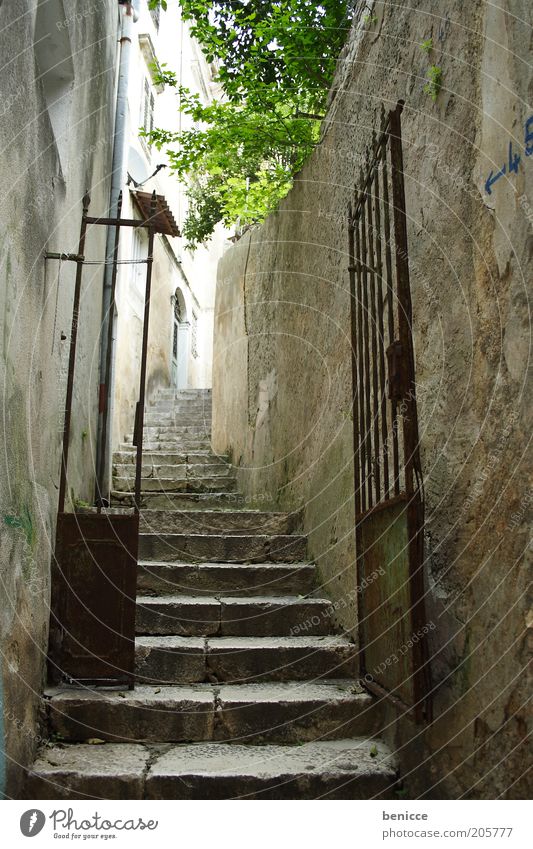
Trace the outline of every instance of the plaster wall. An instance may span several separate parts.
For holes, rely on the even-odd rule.
[[[295,180],[293,190],[261,227],[252,230],[227,252],[220,263],[215,311],[213,444],[216,452],[230,453],[239,470],[240,485],[252,504],[269,502],[287,511],[303,507],[310,552],[319,567],[323,588],[335,604],[339,626],[356,639],[357,605],[354,529],[347,210],[380,122],[380,110],[404,99],[403,140],[420,436],[426,498],[426,617],[430,625],[435,723],[419,729],[391,710],[384,733],[397,747],[408,797],[527,798],[528,671],[532,641],[530,538],[532,487],[529,445],[533,394],[529,374],[533,220],[533,79],[529,62],[533,13],[526,0],[507,0],[501,4],[421,1],[406,5],[387,2],[358,3],[356,23],[340,59],[319,146]],[[442,69],[442,88],[434,102],[424,89],[431,65]],[[516,171],[509,168],[509,145],[521,157]],[[430,53],[420,46],[432,38]]]
[[[107,208],[113,123],[118,11],[114,0],[60,2],[55,0],[46,5],[47,18],[38,18],[38,0],[14,0],[2,4],[0,102],[0,196],[3,202],[0,223],[0,387],[2,402],[0,469],[0,642],[2,646],[3,734],[0,740],[0,774],[7,778],[0,791],[16,797],[22,768],[31,761],[39,738],[38,700],[44,684],[50,597],[50,559],[55,533],[61,445],[75,270],[73,263],[44,262],[45,251],[77,252],[83,195],[87,187],[91,194],[91,209],[100,213]],[[83,279],[68,476],[69,499],[92,500],[96,412],[98,393],[98,343],[102,297],[102,266],[86,266]],[[90,261],[104,258],[106,236],[101,227],[88,233],[86,256]],[[45,57],[60,72],[56,79],[46,79]]]

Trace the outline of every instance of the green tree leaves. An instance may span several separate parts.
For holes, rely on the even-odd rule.
[[[192,34],[200,43],[208,61],[218,63],[217,80],[223,88],[224,100],[204,106],[198,96],[180,86],[175,74],[163,67],[159,72],[161,80],[177,89],[181,109],[197,125],[176,135],[159,128],[150,133],[152,143],[167,150],[177,176],[190,181],[188,217],[184,229],[190,247],[207,240],[218,220],[230,226],[238,222],[243,225],[263,220],[290,188],[294,174],[299,170],[318,140],[319,127],[338,54],[346,38],[350,22],[350,8],[344,0],[271,0],[181,0],[182,15],[190,24]]]

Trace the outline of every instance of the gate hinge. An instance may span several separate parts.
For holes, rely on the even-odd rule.
[[[395,340],[386,350],[388,369],[388,396],[391,401],[401,401],[405,396],[407,392],[407,365],[404,360],[403,355],[403,348],[400,340]]]

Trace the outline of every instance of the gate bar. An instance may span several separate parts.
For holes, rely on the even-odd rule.
[[[157,208],[157,196],[154,189],[151,197],[150,216],[148,220],[126,219],[120,218],[120,208],[118,218],[88,217],[90,198],[88,189],[82,199],[83,209],[78,250],[77,254],[45,252],[45,259],[64,259],[76,262],[77,266],[75,284],[68,374],[63,432],[62,456],[58,504],[58,513],[64,513],[66,490],[74,376],[82,274],[85,259],[84,252],[87,229],[88,224],[114,226],[117,231],[113,260],[115,283],[116,288],[116,274],[118,262],[118,232],[120,227],[138,227],[147,228],[149,232],[149,256],[147,260],[147,276],[143,336],[143,346],[141,364],[140,395],[137,405],[136,421],[142,409],[141,425],[144,419],[145,376],[147,357],[148,324],[150,307],[149,302],[151,287],[154,236],[156,231],[155,215]],[[140,439],[135,442],[138,446],[136,465],[135,513],[139,513],[142,452],[142,429]],[[100,503],[98,512],[102,512]]]
[[[384,345],[383,290],[382,234],[381,226],[379,164],[375,169],[374,176],[375,210],[376,246],[376,261],[377,273],[376,278],[379,352],[379,391],[381,399],[381,425],[382,447],[381,456],[378,461],[383,467],[383,485],[385,498],[389,497],[388,433]]]
[[[152,222],[149,226],[149,231],[145,302],[142,347],[139,393],[135,419],[135,433],[134,442],[137,448],[134,505],[134,510],[137,515],[140,509],[143,435],[144,419],[144,408],[146,377],[147,351],[150,304],[155,228]],[[150,216],[149,221],[153,222],[157,203],[157,197],[154,189],[151,197]]]
[[[88,218],[87,214],[90,203],[90,196],[87,189],[82,201],[83,206],[78,253],[76,261],[76,273],[71,331],[67,387],[65,405],[60,483],[58,505],[58,510],[60,514],[64,512],[69,444],[74,373],[79,319],[79,312],[84,251]]]
[[[366,483],[368,504],[370,508],[373,504],[372,479],[372,435],[370,385],[370,356],[369,323],[368,284],[368,271],[365,204],[362,205],[360,218],[361,226],[361,242],[362,286],[364,329],[363,337],[364,357],[364,365],[365,427],[364,441],[366,442]]]
[[[354,446],[354,475],[355,483],[354,492],[356,516],[361,512],[360,439],[358,413],[359,395],[357,381],[357,359],[356,346],[358,341],[357,318],[357,295],[355,279],[356,268],[355,264],[354,223],[352,215],[352,205],[350,201],[348,209],[349,223],[348,235],[349,239],[349,260],[351,339],[352,369],[352,410]]]
[[[114,317],[119,245],[121,212],[123,196],[120,190],[117,201],[117,210],[115,230],[115,238],[113,250],[113,262],[111,284],[105,371],[103,389],[100,383],[100,400],[102,416],[102,425],[100,435],[100,449],[98,453],[99,463],[96,473],[96,502],[98,514],[100,513],[103,505],[102,487],[104,476],[106,456],[106,446],[108,415],[108,403],[107,390],[110,385],[112,340],[114,325]]]

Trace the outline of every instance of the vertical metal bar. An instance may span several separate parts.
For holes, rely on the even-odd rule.
[[[366,211],[366,202],[361,205],[361,246],[362,280],[364,327],[364,365],[365,387],[366,446],[367,462],[367,487],[368,507],[373,507],[372,478],[372,452],[371,421],[370,376],[370,356],[368,288],[367,283],[368,279],[367,236],[365,215]]]
[[[361,499],[361,512],[366,511],[366,454],[365,431],[364,398],[364,375],[363,342],[362,272],[361,265],[361,243],[359,227],[359,220],[354,221],[355,229],[355,246],[357,261],[356,271],[357,277],[357,350],[358,372],[358,393],[359,415],[358,427],[359,437],[360,467],[361,479],[360,483]]]
[[[370,313],[369,318],[371,325],[371,350],[372,406],[374,441],[373,443],[374,453],[372,467],[374,479],[375,500],[376,504],[380,502],[381,493],[380,478],[381,474],[380,451],[379,444],[380,438],[378,389],[378,371],[377,332],[375,267],[374,242],[373,191],[373,180],[369,181],[369,189],[366,200],[368,223],[369,278],[369,297]],[[370,380],[370,373],[367,378]]]
[[[391,113],[390,132],[394,224],[396,249],[396,270],[398,302],[399,337],[402,348],[402,366],[407,372],[407,380],[402,384],[409,387],[408,393],[404,399],[406,413],[403,417],[405,484],[407,494],[411,495],[414,490],[414,453],[417,448],[416,404],[414,378],[414,358],[411,333],[412,323],[412,315],[410,293],[407,232],[402,148],[401,141],[401,121],[400,117],[403,106],[401,100],[395,110]]]
[[[348,209],[349,270],[350,290],[350,317],[351,339],[352,388],[353,449],[354,453],[354,493],[356,522],[361,510],[361,481],[360,470],[358,404],[357,358],[356,353],[357,337],[356,299],[355,266],[354,224],[352,206],[350,201]]]
[[[144,316],[139,397],[136,414],[136,424],[137,434],[136,445],[137,449],[136,458],[136,465],[134,505],[135,513],[139,513],[140,507],[143,439],[145,393],[146,380],[147,349],[149,325],[151,286],[153,263],[154,237],[154,220],[157,204],[157,197],[155,190],[152,194],[150,210],[150,219],[151,225],[149,229],[148,250]]]
[[[64,512],[67,477],[68,460],[74,376],[80,301],[84,251],[87,226],[87,218],[90,201],[88,189],[82,200],[83,209],[78,250],[78,259],[76,265],[76,273],[71,331],[68,373],[65,407],[61,468],[58,505],[58,513]]]
[[[424,519],[421,492],[422,483],[420,462],[415,385],[415,369],[412,336],[412,311],[410,289],[403,157],[401,135],[401,114],[404,102],[399,101],[397,107],[390,115],[390,135],[394,220],[396,248],[396,270],[398,297],[399,337],[402,348],[402,365],[405,377],[401,384],[408,389],[403,398],[405,410],[403,420],[405,488],[408,498],[409,561],[411,616],[414,630],[420,628],[425,620],[423,565],[424,561],[423,532]],[[422,640],[413,646],[413,688],[417,721],[422,721],[424,709],[428,718],[431,714],[430,679],[426,641]],[[419,477],[415,488],[414,475],[416,471]]]
[[[106,363],[104,391],[101,390],[100,398],[102,418],[102,424],[100,436],[100,449],[98,453],[99,465],[97,471],[96,494],[96,501],[98,512],[101,512],[103,497],[102,489],[105,476],[105,469],[107,457],[106,445],[109,408],[109,389],[111,377],[112,339],[114,327],[114,317],[118,260],[120,229],[120,222],[115,225],[115,237],[113,251],[113,264],[109,308],[109,314],[107,318],[107,336]],[[122,190],[118,195],[116,216],[117,222],[121,219],[122,199]]]
[[[387,147],[385,147],[383,161],[383,201],[386,268],[388,342],[390,346],[395,339],[394,316],[394,306],[395,300],[392,264],[392,256],[389,197],[389,184],[387,154]],[[394,398],[391,402],[391,425],[393,468],[393,481],[394,495],[398,495],[400,491],[398,435],[397,403]]]
[[[384,325],[383,308],[383,289],[382,285],[383,275],[382,250],[380,178],[379,173],[383,151],[382,147],[378,158],[374,181],[375,205],[376,255],[376,279],[379,351],[379,391],[381,399],[381,423],[382,439],[381,460],[383,467],[383,474],[384,494],[385,500],[389,498],[388,434],[387,411],[387,397],[385,381]]]

